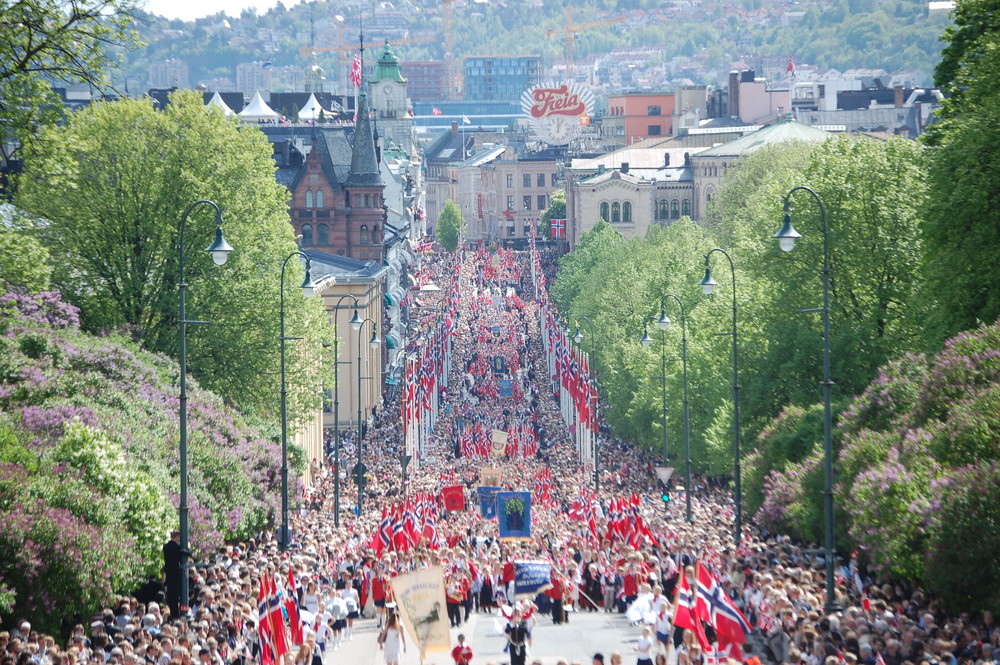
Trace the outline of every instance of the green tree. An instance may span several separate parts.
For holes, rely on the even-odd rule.
[[[20,0],[0,4],[0,24],[4,36],[0,43],[0,135],[28,141],[39,126],[58,120],[62,106],[49,83],[55,81],[66,83],[88,83],[100,90],[108,86],[107,72],[119,62],[114,50],[118,48],[130,48],[139,46],[137,35],[131,28],[132,14],[137,6],[135,0],[85,0],[68,3],[57,0]],[[4,144],[0,143],[4,158],[11,158]]]
[[[464,223],[460,209],[455,202],[449,199],[445,203],[444,207],[438,218],[435,231],[438,240],[445,249],[449,251],[453,251],[458,247],[460,240],[461,228]]]
[[[49,251],[32,235],[23,229],[13,206],[0,207],[0,284],[9,287],[21,287],[34,294],[48,288],[52,271],[49,262]]]
[[[934,348],[947,337],[982,323],[991,323],[1000,316],[1000,268],[994,258],[1000,249],[1000,214],[993,203],[1000,192],[1000,131],[998,127],[1000,95],[989,81],[1000,73],[1000,3],[995,0],[961,0],[956,6],[954,26],[944,32],[948,44],[935,74],[937,83],[950,97],[943,105],[941,122],[935,124],[927,138],[931,147],[927,161],[930,186],[929,202],[923,226],[926,249],[925,270],[928,281],[927,297],[939,302],[928,323],[929,342]]]
[[[94,104],[70,117],[64,126],[47,129],[32,146],[16,200],[39,220],[34,224],[39,238],[59,259],[52,281],[82,312],[83,325],[90,330],[125,329],[147,349],[177,355],[177,249],[179,220],[187,205],[199,199],[215,200],[223,211],[226,236],[236,250],[223,268],[213,266],[204,249],[214,236],[215,217],[202,207],[189,216],[185,236],[185,266],[189,318],[213,321],[214,325],[189,327],[188,366],[201,383],[250,412],[275,413],[277,405],[279,271],[281,262],[295,247],[294,233],[288,220],[287,191],[274,181],[271,149],[263,134],[216,113],[207,113],[197,92],[175,93],[162,112],[143,99]],[[320,302],[305,299],[296,287],[302,278],[300,262],[291,260],[286,278],[286,335],[303,337],[287,356],[292,420],[318,405],[321,372],[308,358],[324,329]]]

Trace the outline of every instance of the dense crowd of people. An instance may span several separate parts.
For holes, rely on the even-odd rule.
[[[375,621],[386,663],[398,663],[407,641],[394,610],[390,578],[423,567],[442,566],[446,574],[448,617],[452,626],[463,626],[474,611],[495,614],[507,638],[511,665],[531,662],[531,626],[540,621],[571,622],[573,611],[623,613],[637,628],[638,646],[626,654],[630,662],[709,665],[713,657],[689,630],[673,626],[679,575],[693,575],[694,564],[708,567],[754,628],[740,658],[753,665],[765,662],[793,665],[997,665],[1000,635],[990,612],[950,616],[916,587],[874,583],[852,560],[838,565],[837,612],[826,614],[825,567],[820,555],[779,535],[748,530],[740,543],[734,538],[731,496],[701,481],[692,491],[693,520],[684,520],[682,494],[666,508],[650,497],[657,484],[652,459],[601,428],[604,482],[598,492],[580,492],[591,483],[561,416],[546,365],[527,254],[503,251],[425,256],[424,269],[436,280],[450,279],[459,261],[461,297],[448,390],[442,389],[434,433],[402,484],[400,457],[405,452],[398,394],[390,394],[366,425],[362,441],[352,432],[342,433],[339,470],[332,455],[316,462],[316,477],[292,523],[295,546],[283,554],[271,534],[227,546],[213,558],[190,569],[189,612],[168,606],[165,593],[152,589],[119,599],[63,636],[40,635],[21,619],[0,635],[0,665],[245,665],[260,658],[258,597],[262,578],[277,580],[291,598],[306,629],[287,659],[297,665],[335,663],[342,644],[353,639],[357,620]],[[374,546],[385,508],[412,494],[439,498],[445,485],[466,488],[466,510],[448,513],[440,500],[434,507],[439,546],[423,538],[402,548]],[[496,520],[481,516],[475,490],[487,465],[500,470],[503,489],[535,491],[530,541],[501,541]],[[551,588],[533,599],[515,602],[512,585],[515,558],[551,561]],[[635,496],[647,533],[639,542],[623,543],[609,526],[612,503],[622,495]],[[461,443],[475,432],[517,432],[518,445],[496,452]],[[359,444],[370,472],[361,514],[354,513],[356,487],[349,471]],[[606,655],[586,655],[588,663],[622,662],[622,645],[610,645]],[[588,501],[594,524],[566,517]],[[340,474],[340,525],[334,515],[334,474]],[[473,655],[462,643],[450,657],[464,665]],[[546,272],[554,272],[554,256],[542,256]],[[546,474],[559,480],[539,488]],[[423,306],[439,305],[431,293]]]

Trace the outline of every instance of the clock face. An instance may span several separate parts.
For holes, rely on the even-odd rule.
[[[568,143],[573,134],[574,127],[573,123],[575,118],[559,115],[556,115],[546,118],[545,122],[547,134],[547,139],[554,144],[561,144]]]

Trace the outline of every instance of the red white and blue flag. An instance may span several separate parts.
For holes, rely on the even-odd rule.
[[[349,78],[356,88],[361,88],[362,84],[362,63],[360,57],[356,51],[355,53],[351,71],[349,75]]]
[[[550,219],[551,229],[551,238],[565,238],[566,223],[566,219]]]

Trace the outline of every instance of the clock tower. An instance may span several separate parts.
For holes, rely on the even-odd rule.
[[[408,151],[413,143],[413,124],[411,114],[412,107],[407,96],[407,82],[401,73],[398,59],[392,51],[387,39],[381,54],[378,59],[370,80],[371,97],[370,102],[371,108],[380,128],[386,137]]]

